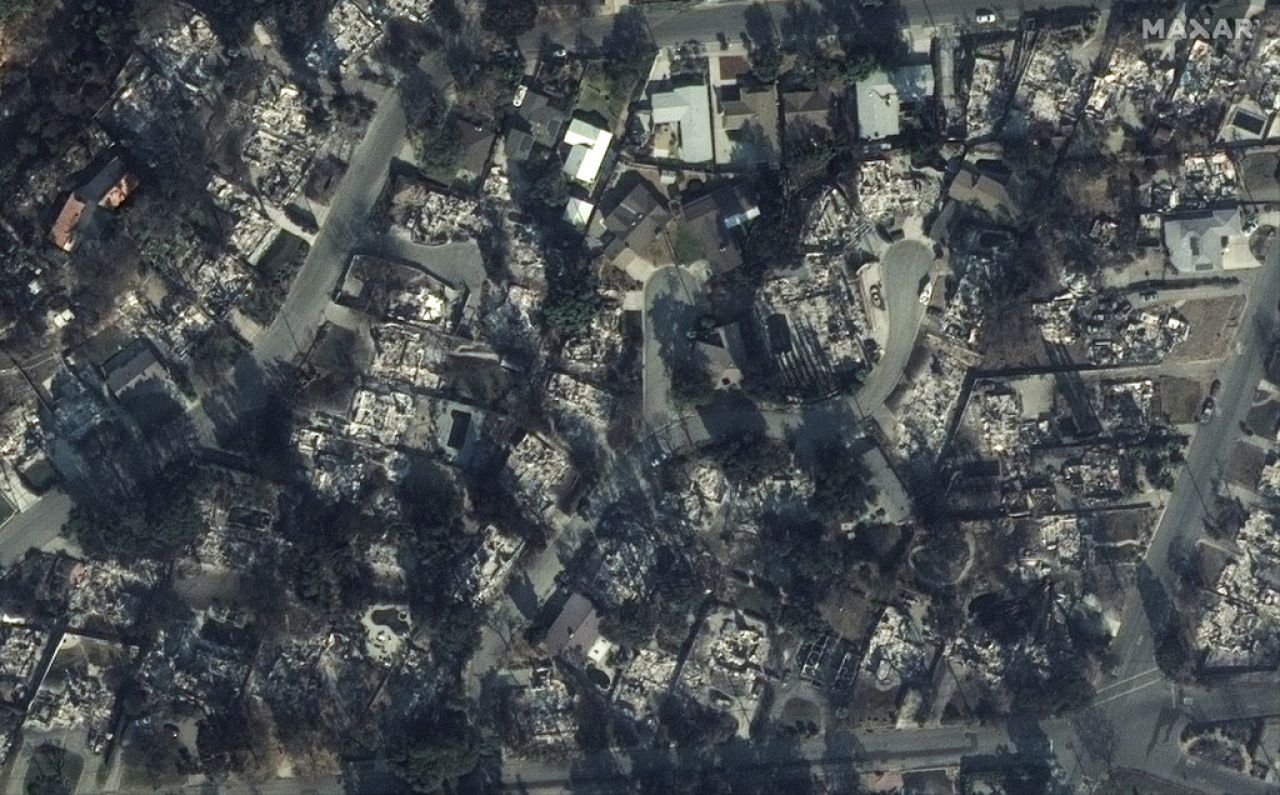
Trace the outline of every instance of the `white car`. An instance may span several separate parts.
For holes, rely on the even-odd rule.
[[[933,286],[933,281],[928,281],[919,294],[919,303],[924,306],[928,306],[932,298]]]
[[[517,108],[521,107],[528,93],[528,87],[525,85],[519,85],[512,101],[512,105]]]
[[[994,24],[998,19],[996,15],[992,10],[983,8],[985,9],[977,9],[975,13],[975,21],[979,24],[987,25],[988,24]]]

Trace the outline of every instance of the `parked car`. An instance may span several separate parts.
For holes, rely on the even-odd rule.
[[[1214,415],[1216,408],[1216,400],[1211,396],[1206,398],[1202,404],[1198,420],[1202,424],[1210,421]]]
[[[883,309],[884,305],[880,285],[878,284],[872,284],[868,290],[871,301],[876,308]]]
[[[882,352],[876,340],[869,338],[864,341],[864,349],[869,363],[873,366],[879,362],[882,356]]]
[[[975,21],[979,24],[986,25],[995,23],[998,19],[996,15],[991,9],[984,8],[980,8],[975,10]]]

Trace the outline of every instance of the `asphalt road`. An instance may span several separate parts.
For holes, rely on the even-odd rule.
[[[552,761],[509,757],[503,763],[503,784],[509,790],[536,792],[561,791],[572,784],[574,792],[611,792],[646,769],[688,774],[704,768],[718,768],[739,775],[782,780],[797,774],[828,776],[851,770],[906,770],[955,765],[964,757],[1012,752],[1055,755],[1081,790],[1085,778],[1098,782],[1110,769],[1129,768],[1210,793],[1231,793],[1235,795],[1274,795],[1274,787],[1236,771],[1182,753],[1181,734],[1191,720],[1221,721],[1260,715],[1280,714],[1280,677],[1272,676],[1244,677],[1214,686],[1180,689],[1159,677],[1144,677],[1126,684],[1127,702],[1113,699],[1068,717],[1041,722],[1011,718],[1007,724],[898,728],[836,733],[800,742],[755,743],[735,741],[724,746],[675,750],[658,749],[590,754]]]
[[[887,338],[881,358],[856,396],[858,406],[865,412],[873,412],[883,405],[897,385],[910,358],[926,309],[919,301],[919,282],[929,273],[933,263],[933,253],[927,245],[913,240],[904,240],[894,244],[881,257],[881,291],[889,323]]]
[[[388,178],[390,162],[402,146],[406,132],[406,120],[398,92],[388,91],[381,98],[363,139],[351,156],[347,172],[333,195],[328,212],[275,320],[254,342],[254,355],[260,366],[267,367],[278,362],[287,362],[306,351],[323,321],[325,311],[337,287],[342,273],[356,244],[366,231],[367,220]]]
[[[387,236],[367,246],[368,252],[417,264],[435,276],[458,287],[464,287],[474,293],[479,293],[487,277],[484,267],[483,255],[478,245],[472,241],[431,245],[417,243],[394,236]]]
[[[25,510],[13,517],[0,528],[0,564],[7,566],[22,558],[30,548],[51,549],[61,546],[70,550],[75,545],[68,539],[59,538],[60,530],[68,518],[73,502],[69,496],[59,488],[53,488]]]
[[[706,0],[683,5],[665,4],[643,10],[651,33],[658,46],[670,46],[691,41],[710,44],[722,36],[728,40],[739,40],[746,32],[745,12],[752,2]],[[978,29],[975,19],[978,9],[994,11],[1002,24],[1011,25],[1026,11],[1073,7],[1105,8],[1111,0],[1032,0],[1028,2],[1002,0],[899,0],[900,24],[905,27],[943,26],[964,29]],[[521,38],[521,46],[527,52],[535,52],[543,35],[555,42],[570,45],[582,38],[598,42],[612,28],[612,17],[606,16],[542,20],[533,31]],[[795,0],[764,0],[763,4],[769,9],[777,29],[785,29],[789,6]],[[836,0],[854,7],[857,0]],[[809,0],[810,7],[820,8],[820,4]]]
[[[1236,342],[1238,354],[1224,363],[1219,372],[1221,383],[1216,414],[1196,432],[1186,452],[1186,463],[1178,477],[1150,543],[1143,562],[1167,592],[1171,592],[1172,575],[1169,569],[1170,551],[1178,538],[1193,541],[1203,535],[1206,512],[1210,508],[1214,485],[1225,470],[1233,448],[1240,436],[1240,424],[1251,406],[1256,388],[1263,376],[1266,356],[1277,331],[1277,307],[1280,302],[1280,248],[1273,248],[1266,264],[1255,273],[1255,281],[1246,294],[1249,301]],[[1113,645],[1121,662],[1113,673],[1113,679],[1120,680],[1152,667],[1154,663],[1153,628],[1147,606],[1134,585],[1131,590]]]
[[[671,750],[649,749],[591,754],[569,760],[506,759],[503,764],[503,787],[521,792],[559,792],[572,782],[574,792],[610,792],[648,770],[679,776],[711,767],[754,780],[770,780],[780,783],[814,774],[830,776],[882,766],[893,768],[893,760],[910,759],[912,767],[921,768],[952,764],[960,755],[997,753],[1001,748],[1012,749],[1017,745],[1004,726],[952,726],[862,733],[839,732],[804,741],[762,743],[738,741],[707,748]]]
[[[702,294],[701,286],[691,273],[679,266],[671,265],[656,270],[647,280],[643,289],[642,327],[644,331],[643,370],[643,411],[646,421],[655,426],[678,416],[680,412],[671,395],[670,361],[673,357],[692,355],[694,344],[684,336],[686,331],[693,328]]]

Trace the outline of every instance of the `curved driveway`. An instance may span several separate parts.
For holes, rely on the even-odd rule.
[[[881,358],[871,372],[866,382],[857,392],[856,401],[863,411],[874,413],[888,398],[896,387],[909,360],[925,313],[925,307],[918,301],[920,281],[928,276],[934,261],[932,251],[926,244],[912,240],[903,240],[892,245],[881,258],[881,290],[889,323],[887,339]]]
[[[674,264],[656,270],[644,284],[643,344],[644,417],[667,452],[673,454],[700,446],[732,432],[736,422],[743,431],[761,432],[773,439],[785,439],[805,427],[824,434],[839,436],[855,426],[858,418],[878,411],[895,389],[910,358],[926,310],[918,299],[920,281],[930,274],[934,259],[930,247],[918,241],[905,240],[891,245],[881,260],[881,289],[890,326],[884,351],[863,385],[852,395],[837,395],[819,403],[773,409],[759,409],[722,401],[695,412],[682,411],[671,399],[670,367],[663,357],[687,343],[683,335],[694,324],[702,298],[701,286],[687,270]]]

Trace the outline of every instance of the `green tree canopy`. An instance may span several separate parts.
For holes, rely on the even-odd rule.
[[[389,751],[388,758],[392,771],[417,793],[434,793],[442,790],[445,784],[475,771],[486,748],[463,712],[453,710],[404,732],[395,749]]]
[[[505,38],[515,38],[533,29],[538,9],[535,0],[485,0],[481,18],[481,26],[485,29]]]
[[[127,560],[139,558],[166,559],[197,538],[207,528],[196,498],[202,483],[195,470],[184,467],[168,472],[145,486],[132,498],[110,504],[101,503],[76,506],[63,530],[90,556]]]

